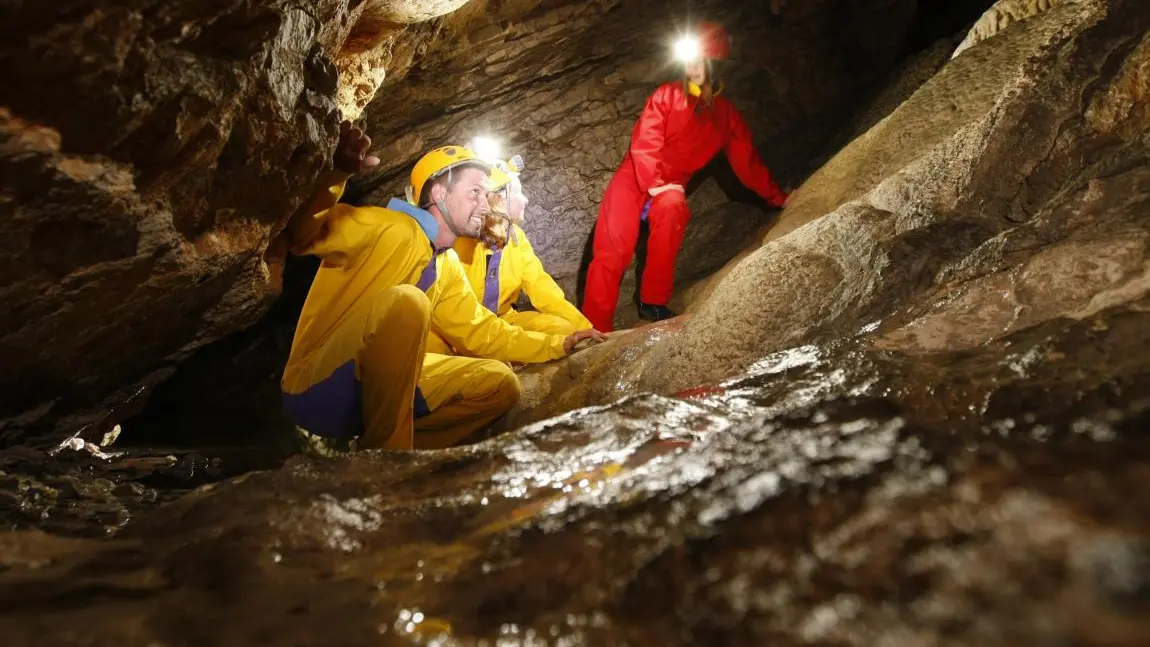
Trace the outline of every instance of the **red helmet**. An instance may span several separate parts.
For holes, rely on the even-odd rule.
[[[719,60],[729,59],[731,47],[729,35],[721,24],[709,22],[700,22],[695,29],[698,38],[701,56],[706,59]]]

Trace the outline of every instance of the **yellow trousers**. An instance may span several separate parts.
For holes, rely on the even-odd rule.
[[[436,449],[453,446],[489,425],[513,407],[520,397],[521,389],[518,378],[507,364],[496,360],[477,359],[429,353],[424,358],[419,387],[432,413],[415,420],[414,444],[416,448]]]
[[[570,335],[576,331],[575,326],[563,318],[554,315],[533,311],[518,311],[511,309],[499,318],[511,324],[530,331],[552,334]],[[452,355],[456,354],[454,350],[443,337],[433,330],[427,339],[426,346],[427,352],[445,355]]]
[[[380,291],[358,303],[313,349],[288,362],[282,382],[285,404],[301,426],[318,435],[333,436],[363,428],[359,447],[396,449],[439,448],[456,444],[497,419],[513,406],[521,393],[518,380],[509,367],[498,361],[425,354],[431,306],[425,294],[414,286],[401,285]],[[421,399],[431,411],[415,419],[417,398]]]

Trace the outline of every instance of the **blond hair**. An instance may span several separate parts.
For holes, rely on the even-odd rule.
[[[507,203],[502,192],[492,192],[488,194],[488,201],[489,211],[485,218],[484,226],[479,238],[486,246],[492,249],[500,249],[505,245],[510,234],[511,222]]]

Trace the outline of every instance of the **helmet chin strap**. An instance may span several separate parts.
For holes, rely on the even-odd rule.
[[[446,203],[445,199],[441,199],[435,203],[449,229],[457,238],[469,236],[460,231],[453,221]]]

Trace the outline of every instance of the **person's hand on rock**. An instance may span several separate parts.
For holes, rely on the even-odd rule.
[[[350,174],[360,173],[378,165],[380,161],[379,157],[367,154],[372,141],[361,129],[352,125],[350,121],[343,121],[340,125],[340,134],[334,157],[334,165],[338,170]]]
[[[585,329],[573,333],[564,340],[564,346],[565,352],[569,355],[575,351],[577,345],[584,341],[589,339],[594,340],[597,344],[607,340],[607,336],[603,333],[594,329]]]

